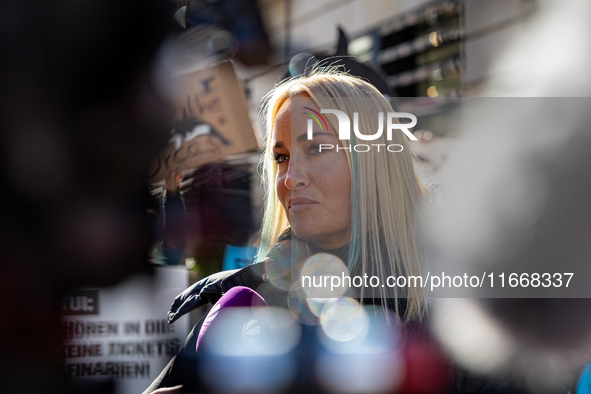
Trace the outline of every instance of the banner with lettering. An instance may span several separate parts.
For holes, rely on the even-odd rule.
[[[157,267],[154,277],[138,276],[111,288],[76,290],[64,298],[62,304],[62,316],[63,354],[66,360],[65,369],[69,379],[90,383],[114,379],[117,393],[140,393],[146,389],[183,345],[188,333],[188,319],[181,319],[172,325],[166,323],[167,311],[175,296],[188,286],[188,272],[185,267]]]
[[[176,95],[180,98],[175,108],[171,138],[165,149],[161,152],[153,166],[150,176],[151,181],[158,181],[164,178],[172,168],[176,167],[180,170],[190,169],[202,164],[215,161],[230,155],[254,151],[259,147],[252,127],[242,86],[237,78],[233,65],[229,60],[207,69],[180,76],[175,79]]]

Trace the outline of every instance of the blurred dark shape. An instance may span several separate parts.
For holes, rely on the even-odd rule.
[[[504,299],[484,300],[483,306],[488,308],[504,325],[510,328],[512,334],[521,344],[535,348],[547,348],[559,352],[566,352],[575,349],[583,350],[583,344],[587,343],[587,352],[591,349],[586,338],[589,333],[590,320],[588,313],[591,309],[591,299],[565,298],[540,298],[536,299]]]
[[[73,388],[67,389],[64,377],[59,320],[60,295],[70,288],[113,284],[146,267],[147,250],[151,240],[146,218],[147,200],[144,181],[150,161],[165,144],[168,115],[165,104],[151,84],[148,66],[156,50],[171,26],[173,10],[162,0],[135,1],[93,0],[82,2],[67,0],[57,2],[8,0],[4,2],[0,20],[0,80],[2,103],[0,110],[0,181],[2,185],[0,223],[1,283],[0,312],[5,320],[0,326],[0,393],[76,392]],[[98,390],[110,392],[110,386]]]
[[[453,387],[452,378],[454,371],[451,362],[427,330],[423,329],[407,330],[402,348],[405,366],[404,371],[404,377],[401,384],[397,392],[404,393],[434,393],[451,392],[451,388]]]
[[[252,213],[250,178],[252,171],[249,166],[223,163],[214,163],[201,166],[185,177],[194,179],[191,186],[183,192],[187,208],[189,249],[193,252],[197,262],[200,266],[200,273],[206,276],[213,273],[221,271],[223,258],[226,245],[247,246],[256,229]]]
[[[184,260],[186,244],[186,210],[183,197],[179,190],[171,191],[166,188],[158,187],[150,191],[150,205],[148,212],[154,239],[156,243],[152,251],[152,259],[155,263],[167,265],[175,265],[184,264]]]
[[[289,63],[289,71],[285,74],[283,78],[295,77],[309,73],[315,67],[338,66],[341,71],[346,71],[351,75],[360,77],[373,85],[383,94],[389,96],[393,95],[383,76],[376,67],[356,61],[354,57],[348,54],[348,46],[349,40],[342,28],[338,27],[339,37],[336,50],[334,54],[326,54],[316,53],[312,54],[305,52],[295,55]]]
[[[189,29],[193,27],[212,25],[229,31],[238,42],[238,47],[235,56],[240,62],[248,66],[266,64],[273,51],[268,39],[256,0],[228,0],[210,1],[198,0],[189,2],[184,12],[177,12],[177,18],[181,27]]]

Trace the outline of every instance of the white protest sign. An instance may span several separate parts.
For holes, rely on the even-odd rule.
[[[143,275],[134,277],[112,288],[78,290],[63,299],[62,314],[63,354],[66,360],[66,373],[69,379],[79,379],[87,382],[114,379],[118,393],[140,393],[146,389],[183,345],[188,333],[188,319],[182,319],[172,325],[166,324],[166,315],[174,297],[188,286],[188,272],[185,267],[156,267],[156,274],[152,277]]]

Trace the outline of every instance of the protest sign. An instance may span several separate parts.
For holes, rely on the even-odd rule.
[[[218,160],[226,156],[253,151],[259,147],[252,127],[243,90],[230,61],[226,61],[204,70],[182,75],[175,78],[174,83],[178,101],[175,106],[171,136],[169,143],[159,155],[150,172],[151,181],[158,181],[164,178],[172,168],[177,167],[180,171]]]
[[[169,326],[166,321],[167,311],[174,297],[188,285],[188,273],[185,267],[157,267],[154,277],[138,276],[111,288],[75,290],[63,299],[62,314],[63,356],[66,360],[65,367],[67,377],[74,381],[90,383],[109,380],[115,380],[116,393],[139,393],[146,389],[183,345],[188,332],[188,319],[182,319]]]

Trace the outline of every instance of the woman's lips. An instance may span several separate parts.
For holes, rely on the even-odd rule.
[[[290,212],[290,213],[294,213],[302,211],[314,205],[318,204],[319,203],[315,201],[307,198],[301,197],[294,197],[289,199],[288,204],[288,208]]]

